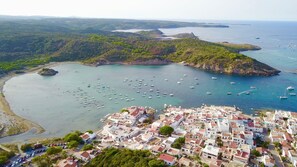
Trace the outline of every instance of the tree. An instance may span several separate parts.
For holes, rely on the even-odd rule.
[[[4,165],[8,160],[9,159],[5,156],[0,156],[0,166]]]
[[[251,151],[251,154],[257,157],[261,156],[260,152],[254,149]]]
[[[87,144],[83,146],[82,149],[84,151],[93,149],[93,145],[89,144]]]
[[[77,141],[79,143],[83,143],[83,141],[81,137],[80,138],[79,133],[75,132],[74,132],[67,134],[64,138],[64,139],[66,142]]]
[[[32,150],[32,144],[24,144],[21,146],[21,150],[25,152]]]
[[[148,164],[149,166],[150,167],[164,167],[165,165],[163,161],[157,160],[153,159],[155,160],[150,160]]]
[[[180,137],[178,138],[172,143],[171,147],[179,149],[182,149],[180,148],[184,145],[185,141],[185,138],[184,137]]]
[[[47,149],[46,153],[49,155],[56,154],[62,152],[62,148],[60,147],[51,147]]]
[[[78,147],[79,143],[77,141],[73,140],[69,142],[67,146],[69,147],[67,148],[74,148]]]
[[[161,135],[165,135],[170,136],[174,130],[171,126],[166,125],[162,127],[161,127],[159,131],[159,132]]]
[[[43,155],[34,157],[32,160],[32,162],[36,164],[37,166],[42,167],[50,167],[52,163],[49,157],[45,154]]]

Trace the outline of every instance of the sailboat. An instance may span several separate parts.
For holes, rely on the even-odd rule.
[[[287,92],[285,89],[284,95],[279,97],[279,98],[284,100],[289,98],[288,97],[286,94]]]

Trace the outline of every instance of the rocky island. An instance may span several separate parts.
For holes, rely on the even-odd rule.
[[[57,74],[59,72],[53,69],[48,68],[44,68],[38,72],[39,75],[46,76],[53,76]]]

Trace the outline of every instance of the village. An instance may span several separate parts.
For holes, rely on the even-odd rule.
[[[156,155],[168,165],[189,166],[200,166],[203,164],[211,166],[269,166],[267,167],[297,165],[296,139],[297,129],[297,113],[281,111],[267,112],[263,112],[256,116],[245,115],[235,107],[217,106],[202,106],[201,108],[185,109],[178,107],[168,107],[153,122],[147,121],[147,115],[146,108],[142,107],[131,107],[127,108],[126,112],[116,113],[109,116],[103,129],[97,134],[103,147],[115,146],[120,148],[123,147],[131,149],[144,149],[149,150]],[[173,128],[172,134],[161,135],[159,130],[167,126]],[[175,141],[181,141],[178,145]]]
[[[97,132],[87,132],[80,135],[83,142],[93,146],[86,150],[78,149],[75,150],[67,148],[67,144],[61,144],[62,148],[66,150],[64,159],[57,161],[56,166],[63,167],[73,167],[85,165],[93,158],[100,154],[100,150],[112,147],[120,148],[125,148],[133,150],[148,150],[160,160],[169,166],[208,166],[215,167],[228,166],[232,167],[243,166],[265,166],[269,167],[278,166],[297,166],[296,138],[297,130],[297,113],[282,111],[269,111],[261,112],[253,116],[243,114],[237,107],[218,106],[203,106],[199,108],[195,108],[187,109],[179,107],[166,107],[161,113],[155,113],[155,110],[151,108],[132,106],[121,111],[107,116],[104,121],[105,125]]]

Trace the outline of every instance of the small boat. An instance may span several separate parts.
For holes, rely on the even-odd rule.
[[[152,99],[152,97],[150,96],[147,98]]]
[[[217,80],[217,77],[213,77],[210,79],[214,80]]]
[[[187,74],[182,75],[185,77],[187,77]]]
[[[175,94],[170,94],[171,97],[175,96],[173,95]]]
[[[196,77],[193,79],[198,80],[198,78]]]
[[[168,81],[168,79],[163,79],[166,81]]]
[[[151,92],[153,92],[153,89],[148,90]]]
[[[232,95],[232,92],[227,92],[227,95]]]
[[[246,95],[250,95],[250,92],[248,91],[245,92]]]
[[[250,86],[250,89],[256,89],[256,87],[254,86]]]
[[[209,92],[206,92],[207,95],[211,95],[213,93]]]
[[[154,85],[151,85],[151,87],[154,87]]]
[[[286,90],[290,91],[294,90],[294,87],[292,86],[290,86],[286,88],[288,89]]]
[[[177,84],[181,84],[182,83],[178,81]]]
[[[195,87],[194,86],[190,86],[190,89],[194,89]]]
[[[281,96],[278,98],[283,99],[288,99],[288,97],[286,96]]]
[[[290,96],[296,96],[296,93],[289,93]]]
[[[236,83],[234,82],[230,82],[231,85],[234,85]]]

